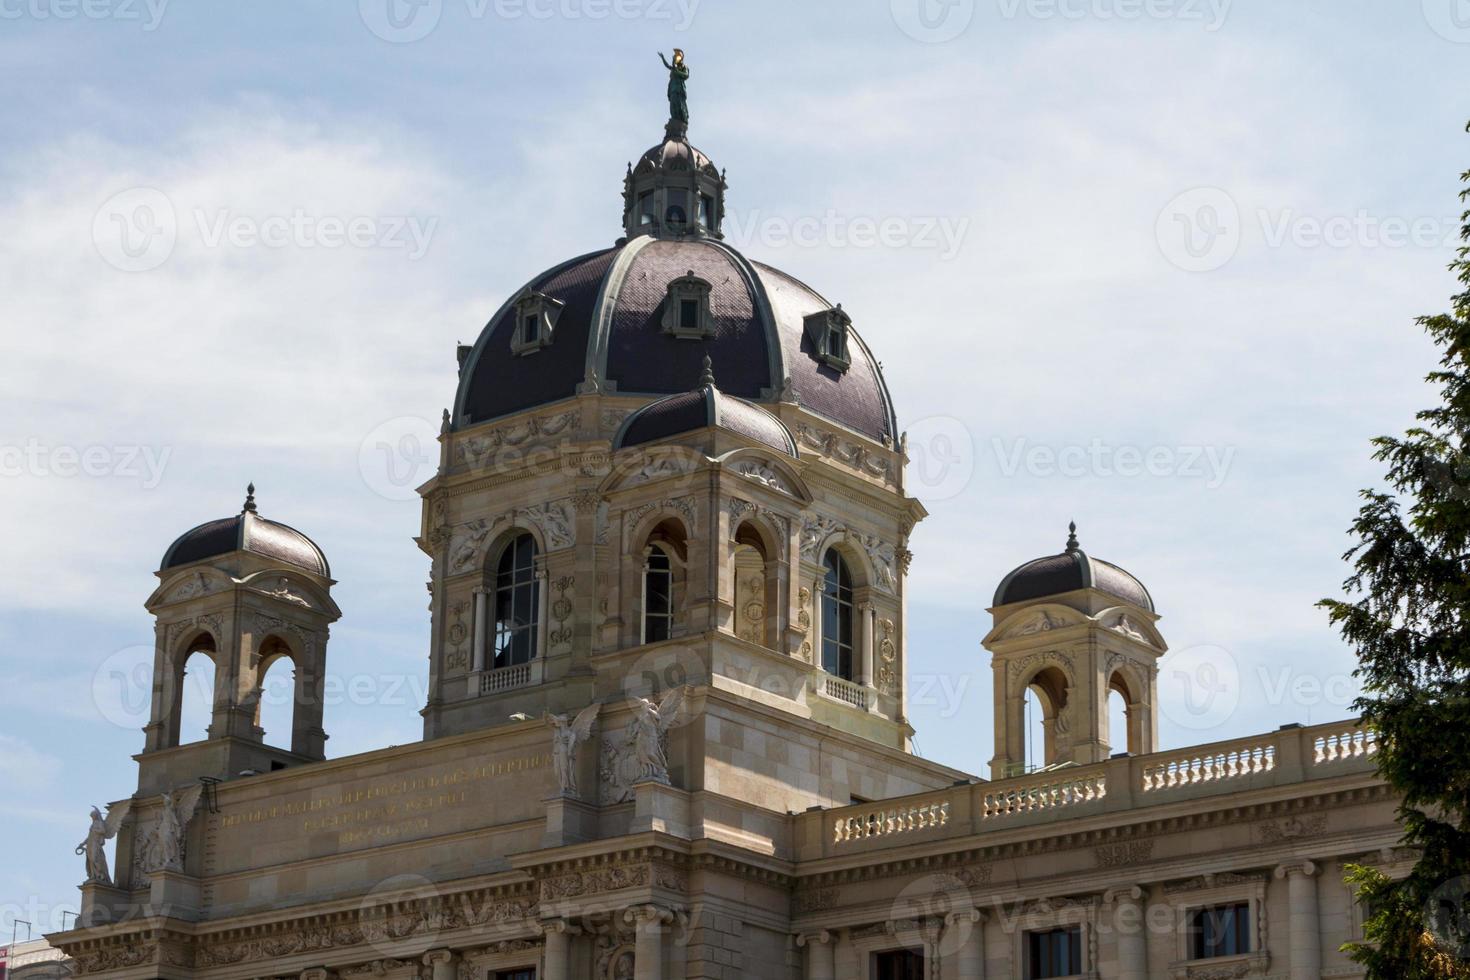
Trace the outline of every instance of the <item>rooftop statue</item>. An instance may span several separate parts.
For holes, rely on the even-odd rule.
[[[670,117],[667,129],[668,138],[683,138],[687,133],[689,119],[687,102],[686,85],[690,72],[685,63],[683,50],[675,47],[671,64],[660,51],[660,58],[670,74],[667,92],[670,110]]]

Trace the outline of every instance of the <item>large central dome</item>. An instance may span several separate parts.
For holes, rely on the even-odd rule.
[[[624,236],[611,248],[576,257],[535,276],[494,314],[471,349],[464,351],[452,424],[459,429],[588,392],[656,397],[690,390],[700,376],[704,357],[709,356],[723,392],[754,402],[794,401],[814,413],[875,440],[891,444],[897,425],[879,365],[839,307],[794,277],[746,258],[722,240],[725,180],[709,158],[680,138],[670,138],[648,150],[625,174]]]

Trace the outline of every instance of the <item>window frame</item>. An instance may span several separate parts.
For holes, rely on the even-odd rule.
[[[644,561],[641,578],[642,592],[640,615],[640,639],[643,644],[662,642],[674,637],[675,599],[675,560],[668,546],[659,542],[651,542],[644,550]],[[655,573],[665,577],[667,606],[665,612],[650,612],[649,601],[650,596],[649,581]],[[661,620],[665,625],[665,635],[657,637],[650,637],[651,619]],[[665,567],[657,570],[651,566],[656,553],[664,559]]]
[[[534,353],[550,345],[553,341],[556,323],[565,304],[558,300],[543,293],[532,291],[528,289],[517,298],[513,307],[515,318],[511,341],[512,353],[518,356]],[[526,324],[533,318],[538,326],[535,337],[528,336]]]
[[[1057,980],[1070,977],[1086,977],[1096,974],[1097,915],[1101,902],[1100,895],[1076,899],[1041,900],[1029,904],[1020,915],[1012,942],[1012,959],[1018,976],[1028,978],[1033,976],[1030,954],[1030,937],[1032,933],[1047,933],[1060,929],[1078,929],[1079,973],[1061,975]]]
[[[814,352],[818,360],[840,372],[845,372],[851,367],[851,319],[842,308],[841,303],[831,308],[807,315],[803,320],[804,329],[812,344]]]
[[[818,620],[820,624],[818,662],[825,673],[855,683],[858,655],[856,583],[852,571],[852,565],[836,546],[829,546],[821,555],[822,574],[818,582]],[[838,635],[835,639],[829,635],[829,608],[832,609],[831,622],[836,623]],[[828,648],[833,650],[836,670],[829,669]],[[844,622],[844,610],[847,638],[846,645],[842,641],[841,635]],[[835,574],[837,581],[835,594],[828,589]],[[847,657],[847,673],[842,672],[842,659],[844,652]],[[828,562],[834,559],[836,563],[835,568]],[[846,586],[841,582],[845,574]]]
[[[703,340],[711,338],[715,335],[713,319],[710,310],[711,283],[697,275],[690,269],[686,274],[669,283],[665,299],[662,320],[663,331],[674,338],[688,340]],[[692,301],[696,303],[696,324],[692,327],[686,326],[683,321],[684,303]]]
[[[1194,966],[1202,970],[1215,969],[1237,963],[1247,963],[1258,974],[1269,964],[1269,948],[1265,910],[1267,873],[1223,873],[1200,876],[1165,886],[1164,898],[1172,906],[1177,937],[1174,962],[1170,964],[1171,973],[1187,978]],[[1199,958],[1193,955],[1191,920],[1195,910],[1244,903],[1248,906],[1247,934],[1250,947],[1248,952]]]
[[[539,656],[539,637],[542,606],[540,564],[540,550],[534,536],[524,530],[511,536],[501,547],[489,591],[489,628],[486,632],[486,639],[490,646],[485,655],[486,670],[495,670],[534,662]],[[528,621],[504,628],[507,618],[514,624],[516,609],[523,595],[529,608]],[[514,645],[518,635],[525,635],[526,657],[518,660]],[[526,561],[521,563],[521,554],[526,554]],[[528,555],[521,546],[528,546]],[[506,612],[502,613],[503,601]]]
[[[909,958],[908,970],[914,970],[913,959],[917,959],[917,972],[905,972],[892,980],[924,980],[928,963],[923,949],[906,946],[875,951],[869,954],[870,974],[874,980],[890,980],[882,971],[884,959],[890,957]]]

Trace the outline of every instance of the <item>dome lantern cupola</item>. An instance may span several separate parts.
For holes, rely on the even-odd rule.
[[[624,199],[624,232],[629,239],[646,233],[656,238],[721,237],[726,182],[723,174],[708,157],[690,144],[687,139],[688,115],[684,84],[689,75],[681,50],[676,49],[673,62],[664,61],[670,72],[669,90],[670,118],[666,125],[664,141],[647,150],[635,165],[630,163],[625,176]]]

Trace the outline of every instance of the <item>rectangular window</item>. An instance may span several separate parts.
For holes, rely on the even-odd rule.
[[[494,980],[536,980],[536,973],[535,968],[526,968],[502,971],[499,971],[494,974]]]
[[[713,224],[714,201],[711,195],[700,195],[699,218],[700,225],[705,228],[711,228]]]
[[[1191,910],[1189,914],[1188,926],[1191,958],[1203,959],[1242,954],[1250,952],[1250,909],[1248,901]]]
[[[640,195],[638,207],[639,211],[639,225],[648,225],[652,223],[655,217],[654,194],[650,190]]]
[[[679,326],[683,330],[696,331],[700,329],[699,314],[699,301],[695,299],[681,299],[680,304]]]
[[[874,970],[875,980],[925,980],[924,958],[921,952],[906,949],[886,952],[876,954],[874,960]]]
[[[534,343],[539,340],[540,330],[540,317],[536,314],[528,314],[523,317],[522,343]]]
[[[1082,972],[1081,952],[1081,926],[1071,926],[1027,933],[1028,972],[1027,976],[1033,980],[1074,976]]]

